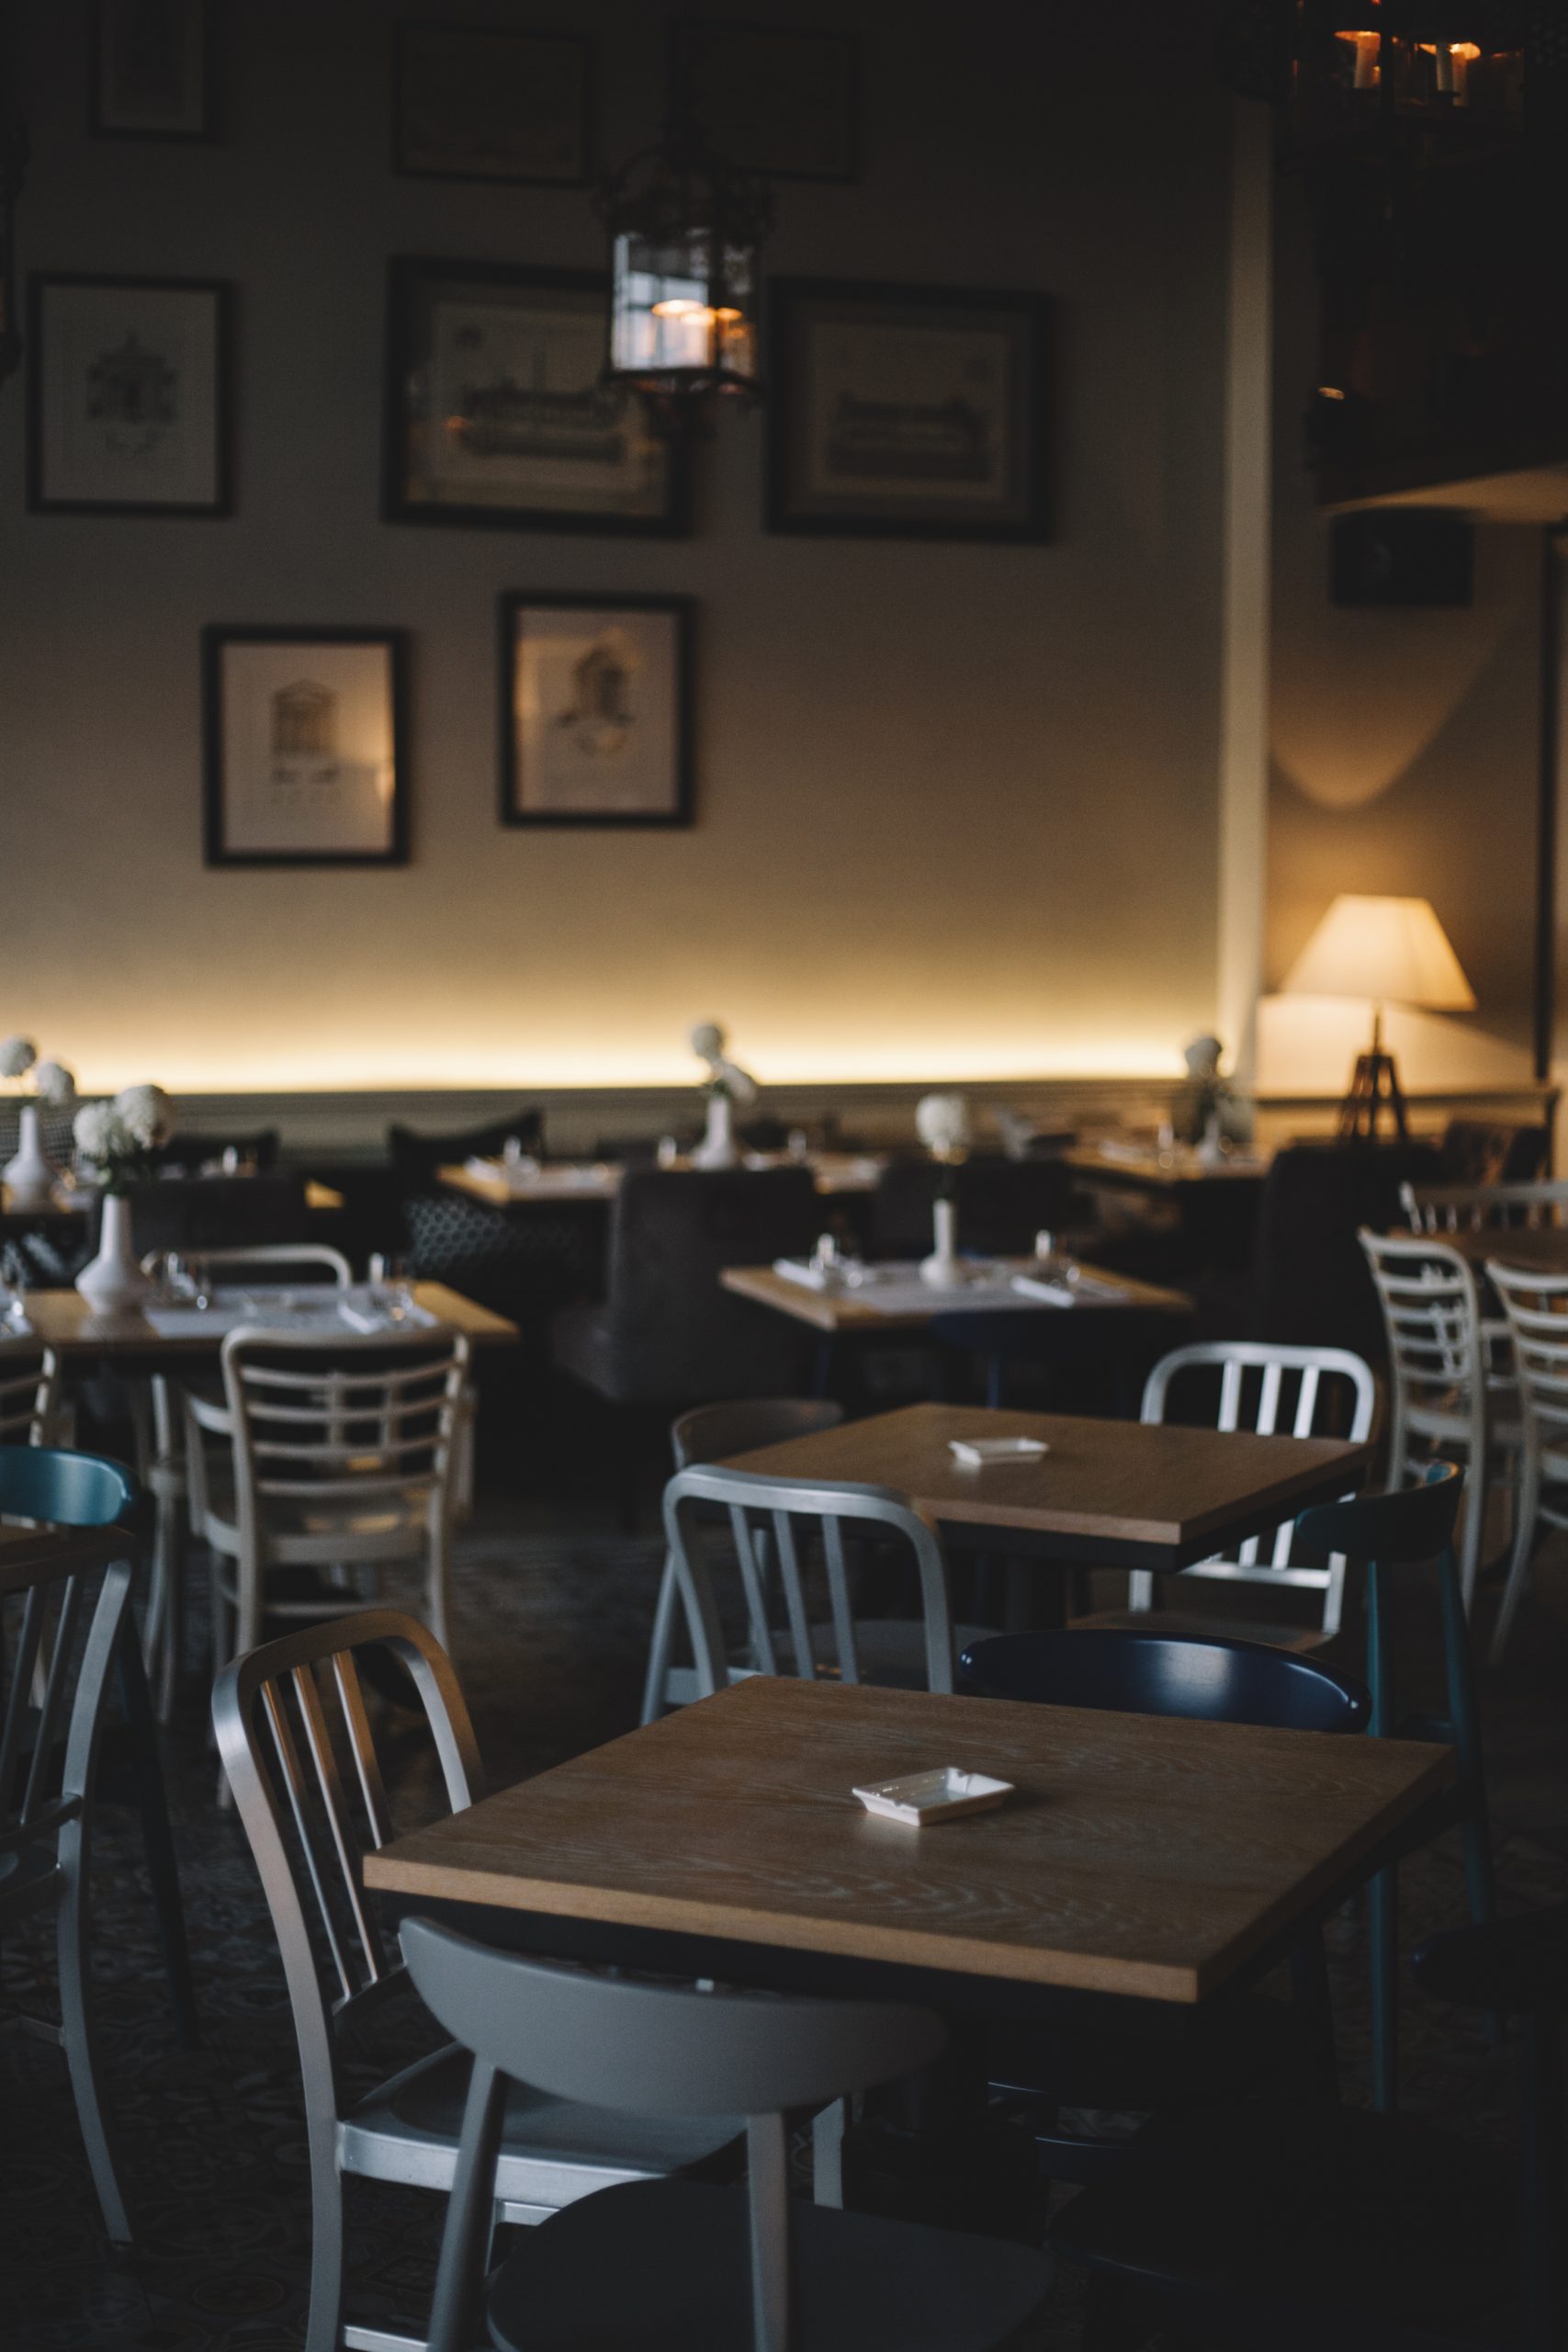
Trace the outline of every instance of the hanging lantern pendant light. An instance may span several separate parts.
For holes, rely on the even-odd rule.
[[[760,250],[772,219],[772,195],[761,184],[727,165],[696,132],[688,130],[636,157],[604,185],[600,205],[609,229],[612,286],[606,381],[641,392],[666,424],[685,421],[722,394],[755,401],[763,390],[758,374],[758,310],[761,288]]]

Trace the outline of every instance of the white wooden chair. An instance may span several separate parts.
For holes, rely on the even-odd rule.
[[[1462,1596],[1468,1614],[1479,1569],[1489,1481],[1500,1464],[1508,1482],[1525,1446],[1519,1396],[1514,1380],[1489,1353],[1474,1273],[1461,1253],[1435,1238],[1380,1236],[1363,1228],[1359,1237],[1377,1287],[1387,1335],[1393,1393],[1388,1463],[1389,1485],[1421,1479],[1433,1454],[1461,1455],[1468,1468],[1460,1565]]]
[[[1173,1385],[1191,1394],[1197,1378],[1218,1374],[1213,1418],[1204,1423],[1220,1430],[1307,1437],[1332,1434],[1363,1443],[1371,1434],[1377,1400],[1376,1376],[1362,1358],[1347,1350],[1260,1342],[1220,1341],[1196,1343],[1172,1351],[1155,1365],[1145,1384],[1140,1418],[1147,1425],[1166,1422]],[[1294,1515],[1266,1537],[1247,1538],[1232,1559],[1217,1555],[1184,1570],[1181,1584],[1203,1580],[1322,1594],[1318,1623],[1293,1626],[1281,1618],[1260,1623],[1216,1618],[1212,1627],[1194,1612],[1156,1611],[1154,1574],[1138,1570],[1130,1575],[1127,1607],[1075,1621],[1077,1624],[1167,1629],[1190,1635],[1210,1630],[1298,1651],[1320,1648],[1339,1632],[1347,1562],[1337,1554],[1323,1564],[1293,1558]]]
[[[0,1444],[50,1445],[58,1442],[61,1408],[61,1365],[53,1351],[44,1349],[37,1360],[21,1368],[7,1367],[0,1376]]]
[[[470,1355],[467,1336],[435,1329],[357,1335],[241,1328],[227,1335],[221,1351],[225,1402],[220,1406],[187,1390],[186,1413],[199,1433],[229,1439],[231,1479],[225,1493],[199,1441],[188,1452],[200,1530],[213,1555],[213,1640],[217,1666],[257,1645],[265,1614],[313,1620],[375,1604],[378,1571],[388,1565],[423,1567],[428,1621],[442,1646],[448,1646],[455,1434]],[[291,1568],[326,1569],[338,1583],[302,1596],[267,1588],[273,1572]]]
[[[186,1562],[184,1534],[202,1535],[196,1514],[190,1450],[200,1435],[184,1409],[183,1394],[192,1384],[154,1374],[144,1393],[150,1399],[150,1420],[145,1405],[136,1415],[138,1468],[142,1484],[154,1499],[152,1571],[143,1642],[144,1659],[159,1721],[169,1721],[184,1645]],[[202,1287],[244,1276],[269,1284],[299,1281],[346,1287],[352,1279],[349,1264],[341,1252],[322,1243],[239,1246],[178,1253],[192,1278]],[[166,1262],[166,1252],[152,1252],[142,1259],[142,1272],[156,1277]],[[209,1403],[219,1403],[221,1386],[209,1381],[204,1385]]]
[[[1431,1236],[1463,1230],[1476,1231],[1534,1228],[1562,1224],[1568,1210],[1568,1181],[1540,1181],[1488,1184],[1422,1186],[1405,1181],[1399,1189],[1402,1207],[1414,1232]]]
[[[1516,1512],[1515,1541],[1491,1650],[1492,1663],[1501,1663],[1529,1575],[1531,1559],[1541,1525],[1568,1531],[1568,1273],[1533,1273],[1492,1260],[1485,1269],[1505,1307],[1512,1333],[1514,1362],[1521,1407],[1524,1440]]]

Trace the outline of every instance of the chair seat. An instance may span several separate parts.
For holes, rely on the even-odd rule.
[[[1171,1611],[1112,1609],[1072,1618],[1072,1629],[1110,1628],[1199,1638],[1234,1638],[1304,1655],[1323,1647],[1334,1637],[1318,1625],[1293,1625],[1279,1621],[1255,1621]]]
[[[425,1495],[418,1494],[370,1498],[361,1504],[314,1505],[302,1500],[267,1500],[263,1525],[263,1551],[268,1559],[299,1565],[328,1564],[365,1557],[381,1560],[421,1558],[428,1540]],[[221,1552],[234,1555],[240,1549],[240,1534],[231,1498],[213,1498],[202,1529],[208,1541]]]
[[[505,2203],[554,2211],[592,2192],[630,2182],[643,2182],[706,2161],[744,2132],[743,2118],[642,2119],[564,2100],[512,2081],[507,2095],[496,2195]],[[351,2110],[338,2126],[343,2168],[372,2177],[433,2187],[450,2187],[471,2069],[468,2052],[455,2043],[402,2071]]]
[[[608,2191],[561,2211],[530,2233],[496,2275],[487,2303],[491,2340],[505,2352],[728,2352],[752,2342],[746,2191],[700,2183],[670,2181]],[[1023,2245],[800,2202],[791,2207],[798,2352],[994,2352],[1017,2342],[1044,2301],[1053,2273],[1048,2257]]]
[[[1456,1391],[1451,1399],[1410,1405],[1406,1412],[1406,1426],[1412,1433],[1444,1442],[1467,1442],[1470,1430],[1470,1417]],[[1520,1403],[1517,1384],[1506,1380],[1486,1381],[1488,1434],[1492,1443],[1504,1449],[1517,1449],[1524,1443]]]
[[[1073,2200],[1052,2229],[1053,2244],[1072,2259],[1180,2297],[1203,2335],[1224,2312],[1223,2341],[1269,2345],[1271,2352],[1354,2352],[1375,2345],[1381,2352],[1514,2340],[1498,2317],[1508,2304],[1516,2241],[1517,2173],[1506,2158],[1407,2117],[1329,2107],[1234,2109],[1154,2126],[1142,2137],[1169,2162]]]

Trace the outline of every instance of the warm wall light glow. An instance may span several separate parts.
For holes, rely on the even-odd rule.
[[[1284,994],[1349,998],[1375,1004],[1393,1002],[1441,1012],[1474,1010],[1476,999],[1432,906],[1425,899],[1341,894],[1335,899],[1281,983]]]

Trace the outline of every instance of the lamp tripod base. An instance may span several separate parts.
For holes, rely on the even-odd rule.
[[[1337,1135],[1341,1140],[1375,1142],[1383,1111],[1389,1112],[1395,1135],[1401,1142],[1408,1139],[1405,1100],[1401,1090],[1393,1057],[1377,1047],[1358,1056],[1350,1088],[1339,1107]]]

